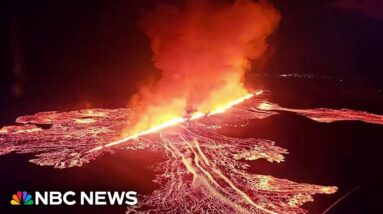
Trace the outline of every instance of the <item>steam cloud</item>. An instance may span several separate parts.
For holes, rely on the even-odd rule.
[[[155,65],[161,72],[161,76],[156,82],[141,87],[138,93],[134,96],[129,104],[137,113],[132,120],[133,121],[124,134],[132,134],[162,123],[176,117],[181,117],[191,112],[209,113],[237,98],[244,96],[248,93],[243,84],[244,73],[250,68],[250,60],[261,58],[267,47],[266,39],[275,29],[280,19],[280,15],[274,7],[265,1],[253,2],[249,0],[237,0],[232,3],[203,0],[190,0],[182,7],[171,5],[161,5],[152,13],[144,17],[141,21],[140,26],[151,41],[151,47],[154,54],[153,60]]]

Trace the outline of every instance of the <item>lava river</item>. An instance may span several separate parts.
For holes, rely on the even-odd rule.
[[[57,168],[79,167],[106,152],[119,149],[143,149],[162,153],[166,160],[153,166],[157,176],[154,182],[159,183],[161,187],[149,195],[142,195],[137,206],[127,208],[127,213],[255,213],[307,213],[301,207],[305,202],[312,201],[315,194],[331,194],[337,192],[337,187],[299,183],[266,175],[253,174],[248,171],[249,165],[241,160],[265,159],[270,162],[284,162],[284,155],[288,153],[286,149],[276,146],[275,142],[265,139],[244,139],[228,137],[218,133],[219,128],[244,126],[251,120],[259,120],[284,111],[293,112],[320,122],[331,122],[341,120],[358,120],[371,123],[383,124],[383,116],[350,110],[316,109],[298,109],[284,108],[272,103],[267,102],[267,93],[258,94],[222,112],[185,120],[171,126],[124,140],[119,139],[132,111],[128,109],[90,109],[66,112],[43,112],[17,118],[17,125],[6,126],[0,129],[0,156],[11,152],[22,153],[32,153],[36,155],[30,162],[43,166],[47,165]]]

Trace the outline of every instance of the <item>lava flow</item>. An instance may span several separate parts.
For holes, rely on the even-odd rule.
[[[159,77],[149,85],[142,86],[129,103],[129,108],[111,109],[93,109],[65,112],[43,112],[17,118],[17,124],[0,128],[0,156],[13,152],[36,154],[30,162],[43,166],[51,166],[62,169],[72,167],[80,167],[107,152],[124,149],[142,149],[161,153],[166,159],[153,167],[157,174],[154,182],[160,184],[159,188],[149,195],[142,195],[137,206],[128,207],[127,213],[289,213],[307,213],[301,206],[305,203],[312,201],[315,194],[334,194],[338,187],[299,183],[266,175],[253,174],[249,172],[249,165],[242,160],[251,161],[261,159],[278,163],[284,161],[284,155],[288,153],[286,149],[276,146],[275,142],[266,139],[242,138],[228,137],[218,132],[223,127],[239,127],[276,114],[280,111],[293,112],[320,122],[331,122],[339,120],[361,120],[367,122],[382,124],[382,116],[350,110],[318,109],[298,109],[286,108],[267,102],[267,93],[261,91],[250,94],[243,84],[245,73],[249,68],[252,60],[259,60],[266,54],[268,37],[275,31],[281,16],[278,11],[266,1],[237,0],[233,1],[199,1],[189,0],[181,7],[164,5],[142,19],[140,26],[151,42],[154,64],[160,73]]]
[[[364,111],[356,111],[349,109],[341,109],[339,110],[323,108],[307,109],[299,109],[282,107],[278,105],[267,102],[263,102],[259,104],[258,108],[264,110],[270,110],[292,112],[306,117],[319,122],[323,122],[328,123],[338,121],[351,121],[349,120],[362,121],[368,123],[380,124],[383,125],[383,116],[369,113]]]
[[[320,193],[329,194],[333,193],[338,189],[333,186],[321,186],[309,184],[301,184],[267,175],[250,174],[247,170],[249,165],[241,160],[250,160],[264,159],[268,161],[278,163],[284,160],[287,150],[274,145],[274,141],[252,138],[244,139],[227,137],[217,132],[221,127],[229,126],[244,126],[251,120],[262,119],[278,113],[276,111],[264,110],[257,108],[266,101],[267,93],[258,92],[253,96],[244,97],[231,103],[222,113],[210,114],[195,118],[183,119],[162,129],[151,130],[136,136],[130,140],[124,139],[119,139],[121,131],[126,127],[126,123],[133,112],[128,109],[95,109],[65,112],[43,112],[32,115],[20,117],[15,121],[21,125],[6,126],[0,129],[0,154],[4,155],[11,152],[37,154],[31,162],[40,165],[49,165],[58,168],[81,166],[108,151],[122,149],[143,149],[162,153],[166,160],[155,165],[154,169],[158,173],[155,182],[161,184],[159,189],[155,190],[151,195],[142,196],[138,206],[128,208],[128,213],[234,213],[306,213],[300,206],[304,203],[313,200],[312,195]]]
[[[206,114],[198,112],[194,112],[189,119],[180,117],[171,119],[170,120],[144,131],[125,137],[113,142],[109,143],[105,145],[96,147],[89,151],[89,152],[93,152],[102,149],[102,148],[114,146],[123,143],[141,136],[144,135],[156,132],[165,128],[171,127],[184,122],[188,120],[193,120],[198,119],[204,116],[206,116]],[[212,115],[223,113],[227,110],[236,105],[254,96],[252,95],[254,94],[249,94],[240,98],[230,102],[226,105],[225,106],[221,106],[215,110],[215,111],[208,114],[209,116]],[[259,91],[255,93],[258,95],[262,94],[262,91]]]
[[[94,109],[66,112],[43,112],[32,115],[19,117],[16,121],[19,125],[6,126],[0,129],[0,156],[12,152],[37,154],[30,162],[43,166],[48,165],[57,168],[79,167],[107,152],[120,149],[143,149],[162,153],[166,159],[155,165],[154,169],[158,173],[155,181],[161,186],[150,195],[141,196],[138,207],[128,207],[128,213],[230,213],[306,213],[300,205],[313,200],[312,194],[332,194],[338,189],[333,186],[321,186],[309,184],[301,184],[267,175],[252,174],[246,170],[250,166],[241,160],[250,161],[260,159],[278,163],[283,161],[287,150],[274,145],[274,141],[252,138],[244,139],[228,137],[217,132],[222,127],[245,126],[250,120],[254,122],[276,114],[280,111],[290,111],[314,119],[319,122],[330,122],[342,120],[359,120],[371,123],[382,124],[383,116],[350,110],[318,109],[307,109],[301,110],[281,107],[267,101],[267,92],[262,93],[258,92],[254,96],[233,102],[223,113],[206,115],[195,118],[183,118],[182,121],[162,129],[153,130],[147,133],[142,133],[131,140],[119,139],[121,131],[126,127],[126,123],[133,112],[128,109]],[[98,150],[93,148],[104,148]]]

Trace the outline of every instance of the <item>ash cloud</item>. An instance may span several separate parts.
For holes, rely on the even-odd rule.
[[[231,3],[202,0],[188,0],[182,7],[166,4],[161,4],[152,12],[143,17],[139,25],[150,40],[153,53],[153,60],[155,67],[159,69],[161,73],[158,80],[142,86],[137,94],[131,100],[129,106],[137,112],[133,119],[133,123],[127,132],[134,132],[141,131],[176,117],[184,116],[187,112],[194,111],[208,113],[223,105],[248,93],[243,84],[244,73],[250,68],[250,60],[261,58],[268,46],[266,40],[275,30],[280,19],[280,14],[272,5],[265,1],[254,2],[247,0],[238,0]]]

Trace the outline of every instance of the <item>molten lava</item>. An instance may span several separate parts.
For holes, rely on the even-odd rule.
[[[148,129],[134,134],[120,139],[116,141],[109,143],[104,146],[99,146],[89,151],[90,152],[96,151],[101,149],[105,147],[109,147],[117,145],[147,134],[153,133],[163,129],[166,128],[182,123],[188,120],[187,118],[176,117],[176,118],[169,119],[169,120],[165,122]],[[228,109],[232,108],[233,106],[238,104],[254,96],[253,94],[249,94],[247,95],[242,97],[236,100],[234,100],[230,102],[226,105],[222,105],[216,108],[216,110],[208,114],[207,115],[213,115],[221,113],[223,113]],[[190,118],[189,120],[195,120],[205,116],[206,114],[199,112],[194,112]],[[262,90],[255,93],[258,95],[262,94]]]
[[[280,111],[291,111],[319,122],[329,122],[341,120],[359,120],[371,123],[382,124],[383,116],[350,110],[318,109],[300,109],[285,108],[267,101],[267,93],[257,92],[252,96],[245,97],[230,103],[230,107],[225,107],[223,113],[209,114],[192,114],[191,118],[186,117],[170,121],[156,128],[126,139],[117,140],[133,112],[128,109],[96,109],[65,112],[44,112],[17,118],[17,125],[0,128],[0,156],[11,152],[24,153],[33,153],[37,154],[30,162],[44,166],[53,166],[57,168],[65,168],[83,165],[109,151],[117,149],[142,149],[163,153],[165,160],[155,165],[154,169],[158,173],[155,181],[160,187],[151,194],[141,197],[138,206],[128,208],[128,213],[257,213],[307,213],[301,206],[312,199],[314,194],[332,194],[338,189],[333,186],[322,186],[295,182],[266,175],[253,174],[247,171],[249,165],[241,160],[252,161],[262,159],[280,164],[288,150],[277,146],[271,140],[250,138],[244,139],[228,137],[218,133],[219,128],[227,126],[233,127],[247,124],[251,119],[255,123],[259,120],[276,114]]]

